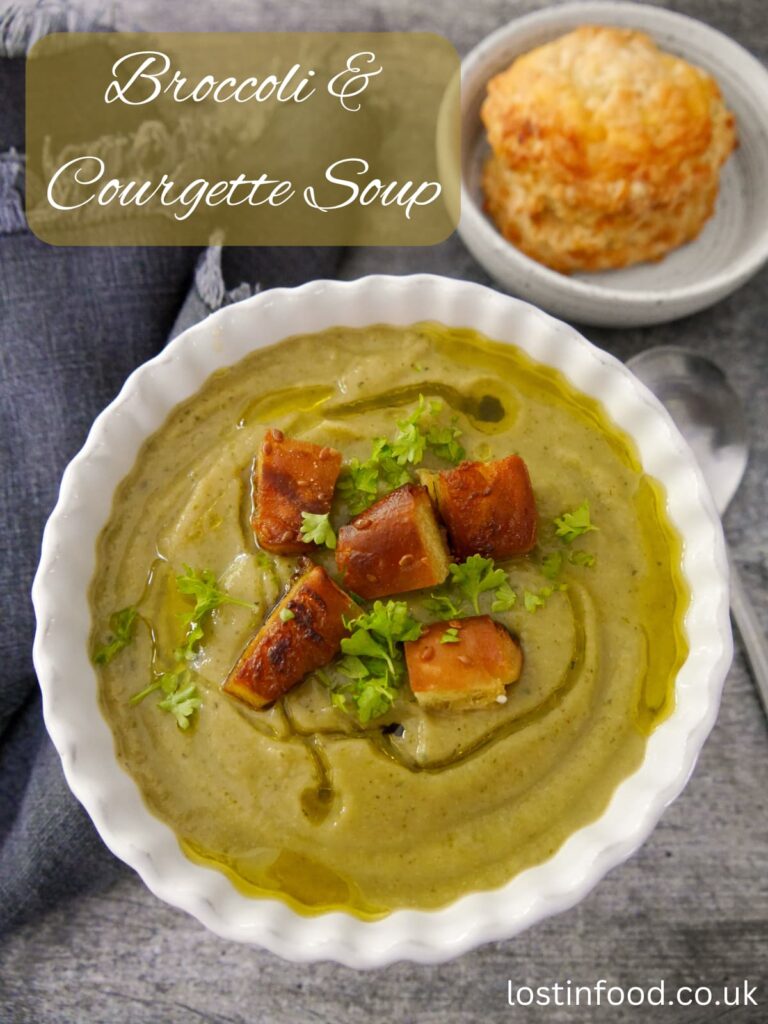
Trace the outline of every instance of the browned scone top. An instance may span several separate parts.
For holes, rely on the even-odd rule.
[[[735,121],[714,79],[702,69],[660,49],[646,33],[611,26],[583,25],[516,58],[510,66],[492,78],[481,111],[492,153],[483,170],[482,185],[486,207],[502,234],[525,254],[562,273],[615,268],[661,258],[672,249],[696,237],[715,209],[720,169],[736,145]]]
[[[519,456],[511,455],[503,459],[490,462],[464,462],[454,469],[439,473],[434,481],[438,511],[446,526],[454,554],[461,560],[477,553],[500,561],[532,550],[536,540],[537,516],[535,500],[526,464]]]
[[[417,484],[406,484],[384,496],[339,531],[336,553],[337,564],[349,589],[367,599],[371,599],[437,585],[444,581],[449,572],[450,556],[426,489]]]
[[[245,649],[223,686],[223,690],[258,708],[274,701],[298,683],[309,673],[329,663],[339,651],[342,638],[348,634],[343,620],[355,618],[360,610],[353,600],[337,586],[322,567],[314,566],[292,586]]]
[[[330,511],[334,490],[341,466],[342,456],[336,449],[286,437],[281,431],[272,429],[267,432],[258,455],[253,479],[254,509],[252,524],[257,541],[262,548],[278,554],[293,554],[308,551],[309,545],[301,539],[302,511],[324,514]]]
[[[523,657],[520,646],[504,627],[486,615],[469,618],[431,623],[418,639],[404,644],[410,686],[419,704],[427,707],[453,709],[480,707],[499,701],[504,703],[506,686],[518,680],[522,671]]]

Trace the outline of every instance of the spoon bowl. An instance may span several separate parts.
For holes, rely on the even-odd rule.
[[[719,513],[723,515],[740,485],[748,461],[748,433],[742,402],[717,364],[695,351],[675,346],[663,346],[649,349],[628,360],[627,365],[634,373],[662,402],[689,444],[700,466]],[[768,716],[768,648],[764,632],[729,551],[731,606],[752,670],[754,680],[765,711]]]
[[[691,447],[703,472],[721,517],[741,484],[748,460],[748,438],[746,422],[741,401],[719,366],[706,357],[692,350],[673,346],[650,348],[631,359],[626,364],[664,404]]]

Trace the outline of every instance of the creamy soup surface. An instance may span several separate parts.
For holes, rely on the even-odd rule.
[[[213,375],[145,444],[132,471],[119,487],[108,524],[100,537],[92,593],[94,645],[104,636],[114,611],[134,605],[138,613],[132,641],[99,669],[100,698],[122,764],[135,780],[151,810],[174,830],[187,856],[222,870],[246,894],[275,894],[307,914],[339,907],[372,918],[401,907],[436,908],[465,893],[500,886],[517,873],[550,857],[569,835],[601,814],[618,784],[640,765],[648,735],[674,705],[674,678],[687,653],[682,622],[688,597],[679,571],[681,544],[665,515],[663,492],[641,469],[631,441],[609,421],[599,405],[514,347],[492,342],[471,331],[420,323],[409,328],[336,329],[286,340]],[[366,724],[332,705],[323,679],[311,675],[270,708],[256,711],[219,690],[239,655],[289,583],[299,560],[259,552],[250,526],[252,462],[267,429],[340,449],[345,458],[367,459],[373,437],[389,436],[422,396],[442,399],[444,414],[457,416],[467,458],[485,460],[517,453],[528,463],[539,514],[538,544],[530,554],[502,564],[519,599],[510,610],[493,615],[519,639],[525,657],[522,677],[507,689],[507,703],[465,711],[425,710],[417,704],[406,683],[388,713]],[[191,671],[201,702],[184,731],[159,707],[156,693],[135,704],[130,699],[169,667],[189,601],[175,585],[184,565],[213,571],[221,588],[252,606],[225,604],[208,615]],[[588,501],[594,529],[568,545],[555,535],[554,519]],[[420,621],[435,621],[426,591],[402,595]],[[562,557],[556,588],[546,570],[555,551]],[[337,498],[331,517],[336,527],[351,517]],[[337,577],[331,552],[312,556]],[[547,595],[540,606],[528,609],[524,593]],[[425,467],[447,468],[428,454]]]

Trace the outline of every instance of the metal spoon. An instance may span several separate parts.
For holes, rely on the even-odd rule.
[[[627,365],[656,395],[666,407],[697,458],[720,515],[724,514],[742,479],[748,459],[747,427],[740,399],[719,367],[709,359],[691,350],[672,346],[650,348],[627,361]],[[752,668],[753,676],[765,710],[768,715],[768,645],[729,550],[731,608]]]

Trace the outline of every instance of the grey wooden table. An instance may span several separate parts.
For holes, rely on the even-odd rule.
[[[735,661],[727,681],[720,717],[688,786],[639,853],[608,876],[582,904],[512,940],[487,946],[444,966],[429,968],[401,963],[379,972],[359,973],[331,964],[296,966],[260,951],[220,941],[190,918],[158,902],[129,871],[109,890],[66,905],[15,932],[0,950],[0,1022],[146,1024],[196,1021],[289,1024],[300,1022],[418,1021],[451,1024],[469,1021],[768,1022],[768,730],[737,641]],[[674,343],[693,346],[723,363],[750,411],[752,454],[746,480],[727,517],[726,528],[751,596],[768,627],[768,269],[731,298],[698,315],[671,325],[620,332],[586,329],[587,336],[623,359],[653,344]],[[440,31],[463,51],[514,15],[544,5],[497,0],[465,5],[456,0],[365,0],[354,5],[338,0],[317,7],[309,0],[285,6],[272,0],[234,0],[224,9],[144,1],[117,4],[118,26],[174,30],[412,28]],[[756,983],[759,1008],[558,1008],[522,1010],[507,1005],[507,984],[596,983],[649,986],[664,978],[668,986]],[[344,276],[352,278],[366,273],[428,271],[486,282],[484,275],[455,237],[433,249],[352,251],[344,264]],[[768,57],[768,6],[764,0],[681,0],[667,5],[703,19],[731,35],[765,61]]]

